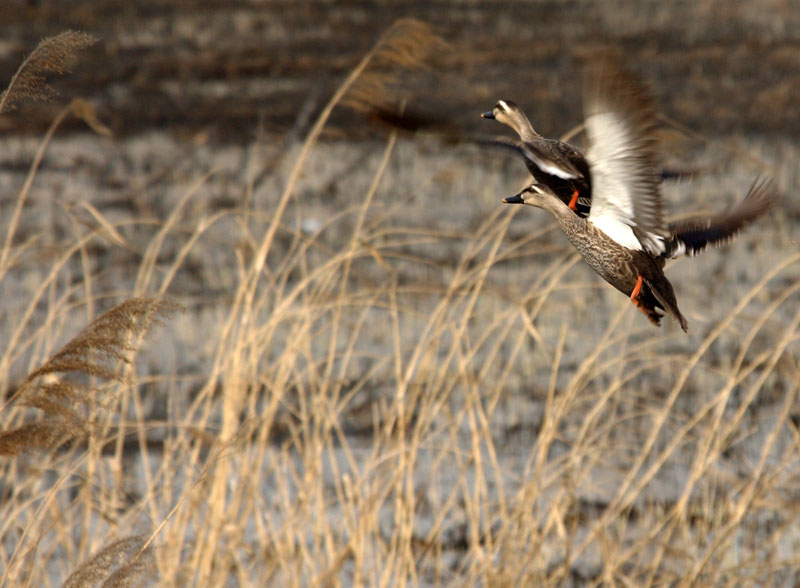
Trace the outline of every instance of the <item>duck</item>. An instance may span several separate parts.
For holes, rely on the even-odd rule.
[[[553,139],[545,138],[535,131],[524,111],[514,101],[501,99],[496,104],[492,110],[482,113],[481,118],[495,120],[509,127],[517,133],[520,142],[496,137],[493,142],[517,151],[523,156],[526,166],[533,177],[536,183],[545,184],[576,213],[583,218],[588,216],[591,204],[591,186],[590,171],[582,150],[568,143]]]
[[[728,212],[711,217],[698,217],[668,226],[664,220],[659,174],[655,170],[655,142],[656,116],[652,101],[636,78],[615,62],[603,60],[590,65],[586,73],[584,96],[585,123],[589,144],[586,157],[592,181],[591,209],[585,218],[575,214],[548,183],[534,182],[516,195],[502,201],[511,204],[525,204],[544,209],[554,216],[565,235],[589,266],[607,282],[631,299],[634,305],[657,327],[665,313],[671,315],[687,333],[688,323],[679,309],[674,289],[663,270],[666,260],[683,255],[693,256],[709,246],[727,243],[747,224],[764,214],[776,200],[772,182],[756,180],[741,203]]]
[[[456,142],[470,142],[478,145],[505,148],[521,154],[528,169],[536,182],[548,184],[574,212],[585,218],[589,214],[591,189],[588,166],[580,149],[567,143],[541,136],[533,128],[525,113],[511,100],[500,100],[492,110],[481,114],[483,118],[496,120],[511,127],[518,133],[520,141],[511,137],[465,133],[452,123],[408,107],[399,113],[380,106],[372,106],[368,112],[369,118],[376,123],[409,133],[424,131],[432,132],[449,141]]]
[[[481,114],[481,118],[495,120],[509,127],[516,132],[521,142],[501,138],[483,139],[479,143],[500,145],[518,152],[523,156],[526,166],[534,177],[537,183],[543,183],[551,187],[572,210],[584,218],[588,216],[591,205],[591,181],[589,169],[583,150],[576,146],[559,140],[544,138],[536,132],[523,110],[511,100],[499,100],[492,110]],[[688,169],[671,169],[663,168],[660,172],[661,181],[681,179],[695,175],[698,170]]]

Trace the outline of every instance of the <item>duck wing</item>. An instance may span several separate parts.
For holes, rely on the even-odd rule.
[[[515,151],[520,154],[528,161],[532,163],[541,171],[564,180],[582,179],[584,175],[567,155],[565,150],[560,149],[552,143],[559,143],[545,138],[532,141],[523,141],[501,136],[492,137],[477,137],[473,140],[479,144],[501,147]]]
[[[731,241],[744,226],[756,220],[768,211],[777,202],[777,192],[773,183],[768,180],[756,179],[744,199],[731,210],[709,217],[696,217],[670,224],[669,229],[672,236],[666,243],[665,257],[674,258],[684,255],[693,256],[703,251],[706,247],[723,245]]]
[[[637,250],[644,250],[653,255],[661,255],[665,252],[664,238],[668,236],[663,217],[658,174],[655,170],[655,142],[656,119],[653,104],[637,80],[612,61],[604,60],[591,65],[587,72],[584,94],[585,126],[590,146],[587,152],[592,181],[592,201],[589,221],[623,246]]]

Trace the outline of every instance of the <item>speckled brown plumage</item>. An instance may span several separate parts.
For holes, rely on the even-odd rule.
[[[610,284],[624,294],[630,296],[640,275],[644,282],[638,298],[638,307],[654,325],[659,325],[662,315],[659,310],[666,311],[676,319],[684,331],[688,330],[687,322],[679,310],[673,287],[663,272],[664,258],[656,258],[643,251],[631,250],[620,245],[589,222],[571,213],[559,200],[555,200],[554,195],[544,191],[542,196],[543,207],[553,213],[565,235],[582,256],[586,263]]]
[[[712,217],[698,218],[668,226],[664,222],[659,179],[655,171],[655,139],[656,119],[652,101],[635,78],[612,61],[602,59],[591,64],[587,73],[584,97],[585,125],[590,144],[586,157],[592,174],[592,204],[589,216],[585,219],[573,213],[548,184],[534,184],[503,202],[528,204],[547,210],[555,216],[565,234],[591,268],[619,291],[629,296],[635,305],[655,324],[659,324],[662,310],[674,317],[685,332],[688,324],[679,309],[673,288],[663,272],[665,259],[684,254],[693,255],[709,245],[727,242],[745,225],[765,213],[777,199],[772,182],[756,181],[742,202],[727,212]]]

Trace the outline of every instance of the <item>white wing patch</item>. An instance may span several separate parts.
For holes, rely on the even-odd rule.
[[[592,220],[590,213],[589,223],[590,222],[613,240],[624,247],[635,250],[642,250],[642,245],[629,225],[609,215],[603,215]]]
[[[523,145],[522,148],[527,158],[535,163],[539,169],[549,174],[566,180],[573,179],[578,179],[578,175],[567,171],[540,157],[531,149]]]
[[[678,239],[678,244],[676,248],[672,252],[670,256],[671,259],[674,259],[686,254],[687,254],[687,250],[686,246],[684,242]],[[694,250],[688,253],[692,258],[696,254]]]
[[[641,250],[645,247],[650,253],[658,255],[664,251],[663,238],[659,235],[640,232],[641,239],[632,230],[637,226],[633,199],[646,197],[640,186],[647,184],[643,180],[652,170],[643,167],[637,156],[639,136],[632,132],[624,118],[612,111],[600,111],[587,117],[586,128],[591,147],[587,153],[592,175],[592,203],[588,220],[619,244],[630,249]]]
[[[624,179],[637,171],[630,158],[632,136],[624,121],[611,112],[605,111],[590,115],[586,120],[586,126],[590,147],[587,157],[591,165],[592,179],[592,206],[589,219],[596,219],[602,216],[610,216],[630,226],[635,226],[632,189]]]

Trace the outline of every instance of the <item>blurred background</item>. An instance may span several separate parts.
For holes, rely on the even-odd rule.
[[[48,227],[45,237],[54,246],[72,232],[59,208],[88,201],[111,221],[151,216],[166,218],[194,179],[211,174],[197,189],[190,214],[243,209],[271,214],[306,135],[337,88],[392,23],[407,16],[430,24],[443,43],[433,44],[422,69],[387,68],[389,103],[443,122],[462,133],[510,133],[505,127],[478,117],[502,98],[517,101],[543,136],[560,137],[581,123],[582,62],[597,51],[614,50],[650,89],[664,118],[663,159],[668,168],[687,172],[682,181],[664,184],[668,216],[722,209],[741,199],[756,176],[772,176],[785,196],[767,234],[745,233],[760,249],[740,244],[722,254],[713,252],[698,263],[682,263],[683,299],[697,301],[696,317],[707,309],[699,300],[735,301],[740,294],[724,284],[732,257],[752,254],[767,258],[794,241],[800,206],[794,196],[800,188],[797,139],[800,134],[800,11],[789,1],[763,0],[741,4],[712,0],[665,3],[657,1],[417,2],[87,2],[7,1],[1,4],[0,80],[7,80],[40,39],[70,28],[94,34],[100,42],[81,53],[72,73],[52,79],[61,96],[53,103],[24,102],[17,111],[0,117],[5,148],[0,154],[0,189],[9,196],[22,184],[41,136],[64,105],[77,96],[87,99],[114,137],[98,137],[77,116],[64,119],[40,166],[29,200],[38,213],[22,220],[22,237]],[[529,178],[521,162],[504,152],[449,144],[428,136],[402,137],[388,165],[377,204],[390,207],[393,225],[466,236]],[[361,202],[388,134],[359,112],[340,104],[333,111],[318,146],[300,176],[296,199],[290,201],[291,225],[312,233],[327,220]],[[226,298],[234,285],[232,276],[213,269],[218,251],[198,256],[191,272],[180,273],[180,293],[212,306]],[[139,259],[115,247],[98,250],[98,284],[130,283],[122,267]],[[456,242],[418,249],[438,269],[457,258],[464,246]],[[517,214],[510,227],[513,239],[550,225],[546,214]],[[321,235],[331,247],[340,247],[352,226],[346,221]],[[514,268],[516,286],[523,291],[535,274],[529,259]],[[762,262],[758,257],[740,262],[736,281],[755,277]],[[130,227],[130,247],[142,250],[151,234]],[[417,267],[413,279],[440,279],[440,272]],[[220,231],[219,242],[239,247],[231,232]],[[543,238],[552,247],[566,243],[550,233]],[[9,214],[14,200],[6,196],[1,209]]]
[[[102,40],[61,85],[66,96],[80,95],[95,103],[114,132],[125,137],[155,130],[173,133],[205,131],[216,141],[246,143],[253,141],[259,124],[269,133],[304,130],[341,80],[396,18],[411,17],[428,22],[450,45],[437,57],[438,74],[413,80],[413,92],[422,102],[470,127],[480,123],[475,117],[502,96],[516,101],[529,111],[535,126],[546,136],[556,135],[580,121],[580,59],[604,48],[615,47],[653,88],[664,113],[692,129],[709,134],[751,133],[800,134],[800,105],[796,99],[800,73],[800,12],[790,0],[758,0],[741,4],[718,0],[663,2],[651,0],[497,2],[489,1],[437,2],[258,2],[67,1],[63,2],[5,0],[0,7],[3,37],[0,47],[0,79],[9,80],[22,58],[43,38],[69,28],[88,31]],[[3,123],[4,132],[32,132],[49,124],[51,117],[34,109]],[[341,122],[343,128],[358,135],[359,121]]]

